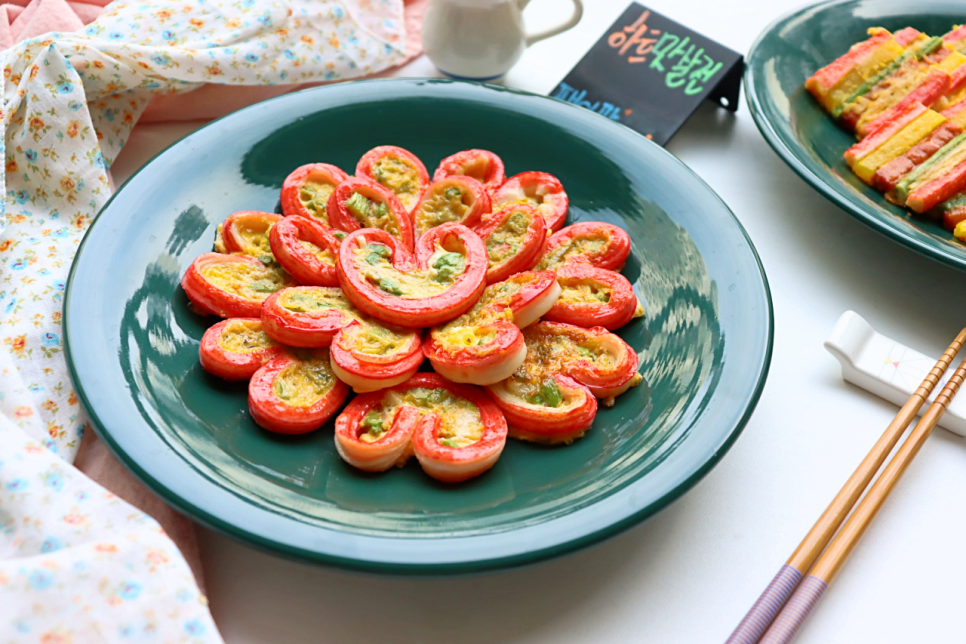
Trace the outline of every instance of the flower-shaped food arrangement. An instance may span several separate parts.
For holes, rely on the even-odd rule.
[[[241,317],[256,318],[260,316],[262,302],[273,293],[296,283],[288,274],[274,268],[272,262],[264,263],[258,259],[245,255],[233,255],[218,253],[205,253],[194,260],[182,278],[181,284],[187,296],[196,309],[205,314],[213,314],[224,318]]]
[[[394,327],[369,318],[353,307],[340,288],[300,286],[282,290],[268,298],[263,305],[261,319],[265,333],[271,338],[284,345],[309,348],[331,347],[331,367],[336,376],[358,392],[372,391],[404,382],[416,372],[423,359],[419,330]]]
[[[269,238],[271,228],[283,218],[279,215],[258,211],[240,211],[229,216],[218,226],[214,248],[216,252],[232,254],[242,254],[258,258],[267,257],[271,261],[271,253]]]
[[[229,318],[210,327],[202,337],[199,352],[201,366],[209,373],[226,380],[248,380],[263,364],[283,351],[282,347],[264,333],[260,318]]]
[[[569,199],[560,181],[548,172],[523,172],[509,179],[493,194],[493,209],[498,210],[513,204],[525,204],[536,208],[545,217],[547,228],[552,232],[558,231],[564,224],[569,208]]]
[[[476,233],[458,223],[446,223],[427,231],[418,239],[415,255],[389,234],[380,230],[362,229],[348,235],[341,243],[337,268],[340,282],[350,302],[367,314],[395,325],[413,328],[433,325],[453,319],[472,307],[483,291],[488,261],[485,247]]]
[[[454,384],[435,374],[417,374],[404,383],[387,389],[358,396],[346,408],[336,421],[335,442],[339,453],[349,465],[368,471],[384,471],[394,466],[402,466],[413,453],[425,472],[440,481],[455,483],[480,475],[494,465],[503,451],[507,435],[507,424],[500,410],[482,389],[468,385]]]
[[[539,269],[556,271],[562,292],[554,306],[546,315],[546,319],[589,328],[598,326],[610,330],[618,329],[635,317],[643,316],[644,311],[629,281],[617,272],[622,269],[630,252],[630,239],[626,232],[614,225],[598,222],[582,222],[564,228],[549,238],[546,251],[538,265]]]
[[[374,148],[363,155],[356,166],[356,177],[367,178],[388,189],[398,198],[406,212],[411,213],[430,181],[427,170],[418,157],[403,148],[388,145]]]
[[[562,229],[570,204],[560,181],[544,172],[525,172],[505,180],[503,161],[489,150],[465,150],[443,159],[430,182],[422,162],[408,151],[391,145],[367,151],[351,177],[332,164],[314,163],[297,168],[284,180],[281,203],[285,216],[259,211],[234,212],[217,229],[215,251],[198,256],[181,279],[193,311],[228,318],[212,325],[199,342],[200,365],[215,377],[248,382],[248,406],[252,419],[267,431],[295,434],[316,430],[338,411],[352,388],[359,394],[337,419],[335,441],[339,454],[351,465],[369,471],[385,471],[415,455],[428,475],[446,482],[464,481],[493,467],[510,436],[553,444],[569,444],[593,425],[599,397],[607,404],[639,381],[636,354],[612,331],[643,312],[628,281],[619,274],[631,250],[626,232],[608,223],[584,222]],[[426,356],[437,374],[417,373]]]
[[[491,195],[496,192],[505,181],[505,170],[503,161],[494,153],[486,150],[472,149],[459,152],[442,160],[433,175],[433,181],[456,175],[468,176],[480,181]]]
[[[474,229],[480,222],[483,215],[491,211],[491,200],[482,183],[470,177],[455,175],[434,180],[426,189],[413,210],[413,219],[416,235],[420,236],[430,229],[448,222],[455,222]]]
[[[331,370],[328,348],[316,349],[289,349],[268,361],[257,370],[249,383],[249,411],[256,422],[262,427],[273,432],[285,434],[303,434],[317,429],[336,412],[345,400],[349,392],[349,387],[335,376]]]
[[[522,366],[508,378],[488,388],[509,423],[511,437],[550,444],[569,443],[582,436],[591,427],[597,411],[597,398],[603,399],[605,405],[613,405],[613,399],[641,381],[636,353],[621,338],[601,327],[586,329],[567,324],[551,322],[540,322],[525,329],[523,333],[527,348],[527,356]]]
[[[350,178],[339,184],[329,198],[328,210],[331,226],[337,229],[349,233],[362,229],[372,228],[385,231],[401,242],[408,250],[413,248],[414,236],[411,218],[397,197],[388,189],[366,178]]]
[[[311,219],[298,216],[292,216],[283,219],[273,226],[269,235],[270,249],[278,263],[301,284],[317,286],[338,286],[338,279],[335,266],[340,242],[332,230]]]
[[[537,263],[544,251],[547,237],[547,228],[545,220],[534,207],[522,204],[512,204],[486,216],[477,231],[486,246],[488,254],[488,269],[486,279],[489,284],[502,281],[514,274],[531,269]]]
[[[338,167],[323,163],[314,163],[301,166],[288,175],[283,184],[281,192],[281,205],[283,213],[287,216],[300,216],[314,220],[327,227],[331,227],[327,210],[329,198],[337,185],[347,179],[348,175]]]
[[[557,277],[552,271],[518,273],[504,281],[488,286],[479,300],[470,311],[455,320],[431,330],[424,346],[424,351],[437,373],[455,382],[489,385],[506,379],[522,365],[527,354],[527,348],[520,330],[535,322],[552,307],[560,293]]]

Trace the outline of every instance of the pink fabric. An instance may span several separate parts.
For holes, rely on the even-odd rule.
[[[102,9],[111,0],[87,0],[72,2],[65,0],[6,0],[0,3],[0,49],[6,49],[23,40],[54,31],[61,32],[72,32],[81,29],[96,18]]]

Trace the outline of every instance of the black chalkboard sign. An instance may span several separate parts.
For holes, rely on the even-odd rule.
[[[667,142],[706,98],[732,111],[737,111],[743,63],[743,56],[636,2],[632,2],[620,17],[552,92],[551,96],[589,109],[637,130],[660,145]]]

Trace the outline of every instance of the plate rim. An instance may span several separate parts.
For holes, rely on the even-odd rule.
[[[324,92],[330,87],[378,83],[408,84],[427,81],[437,84],[469,86],[549,100],[572,109],[582,109],[555,98],[506,86],[437,78],[407,77],[358,80],[299,90],[261,101],[213,120],[172,143],[153,156],[117,188],[95,217],[78,247],[71,265],[64,294],[63,321],[65,354],[72,382],[95,433],[128,471],[165,502],[203,525],[252,547],[288,559],[370,573],[433,576],[497,571],[532,564],[562,556],[613,537],[652,516],[678,499],[695,485],[717,465],[742,433],[760,401],[770,370],[773,354],[775,325],[773,301],[769,282],[759,254],[747,231],[725,201],[692,169],[674,155],[623,124],[610,121],[657,149],[704,186],[731,217],[751,253],[761,283],[765,304],[765,345],[756,380],[742,414],[719,447],[706,461],[653,502],[617,520],[598,527],[579,537],[553,545],[504,556],[446,562],[405,564],[341,556],[282,543],[265,537],[212,514],[172,490],[126,453],[92,408],[86,390],[81,383],[71,347],[70,306],[78,260],[102,214],[107,209],[124,186],[171,149],[196,133],[246,110],[262,108],[264,104],[306,92]],[[237,496],[231,489],[223,490]]]
[[[823,179],[810,165],[816,165],[797,142],[793,145],[777,130],[774,123],[765,116],[762,105],[768,101],[758,94],[756,87],[757,75],[756,71],[760,65],[760,46],[767,37],[775,34],[779,26],[810,11],[859,2],[864,0],[820,0],[787,12],[769,23],[756,38],[749,49],[743,80],[746,102],[757,128],[773,151],[801,178],[821,195],[845,212],[882,235],[917,253],[942,264],[966,272],[966,249],[961,253],[956,253],[936,245],[931,245],[913,237],[900,227],[877,217],[869,211],[873,209],[900,222],[897,216],[870,205],[858,203],[834,187],[832,183]]]

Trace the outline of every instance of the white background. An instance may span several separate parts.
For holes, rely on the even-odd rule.
[[[360,575],[284,561],[205,530],[200,530],[211,609],[227,643],[454,644],[546,644],[723,642],[896,412],[896,408],[842,381],[836,363],[821,344],[839,315],[850,308],[865,316],[878,331],[936,358],[966,322],[966,276],[894,244],[827,202],[788,169],[759,136],[743,98],[737,115],[705,104],[668,146],[727,202],[748,231],[761,256],[772,288],[776,322],[774,354],[768,383],[753,418],[722,463],[685,496],[652,519],[603,544],[561,559],[508,572],[461,578],[409,579]],[[963,642],[966,511],[966,441],[938,428],[894,493],[796,641],[804,643]],[[744,54],[769,22],[798,6],[798,0],[651,0],[653,8]],[[535,45],[506,77],[505,84],[545,94],[552,89],[627,5],[626,0],[588,0],[584,20],[572,31]],[[163,147],[200,125],[196,124],[139,126],[113,169],[119,183]],[[531,28],[543,27],[570,14],[568,0],[533,0],[525,15]],[[435,75],[425,57],[395,75]]]

